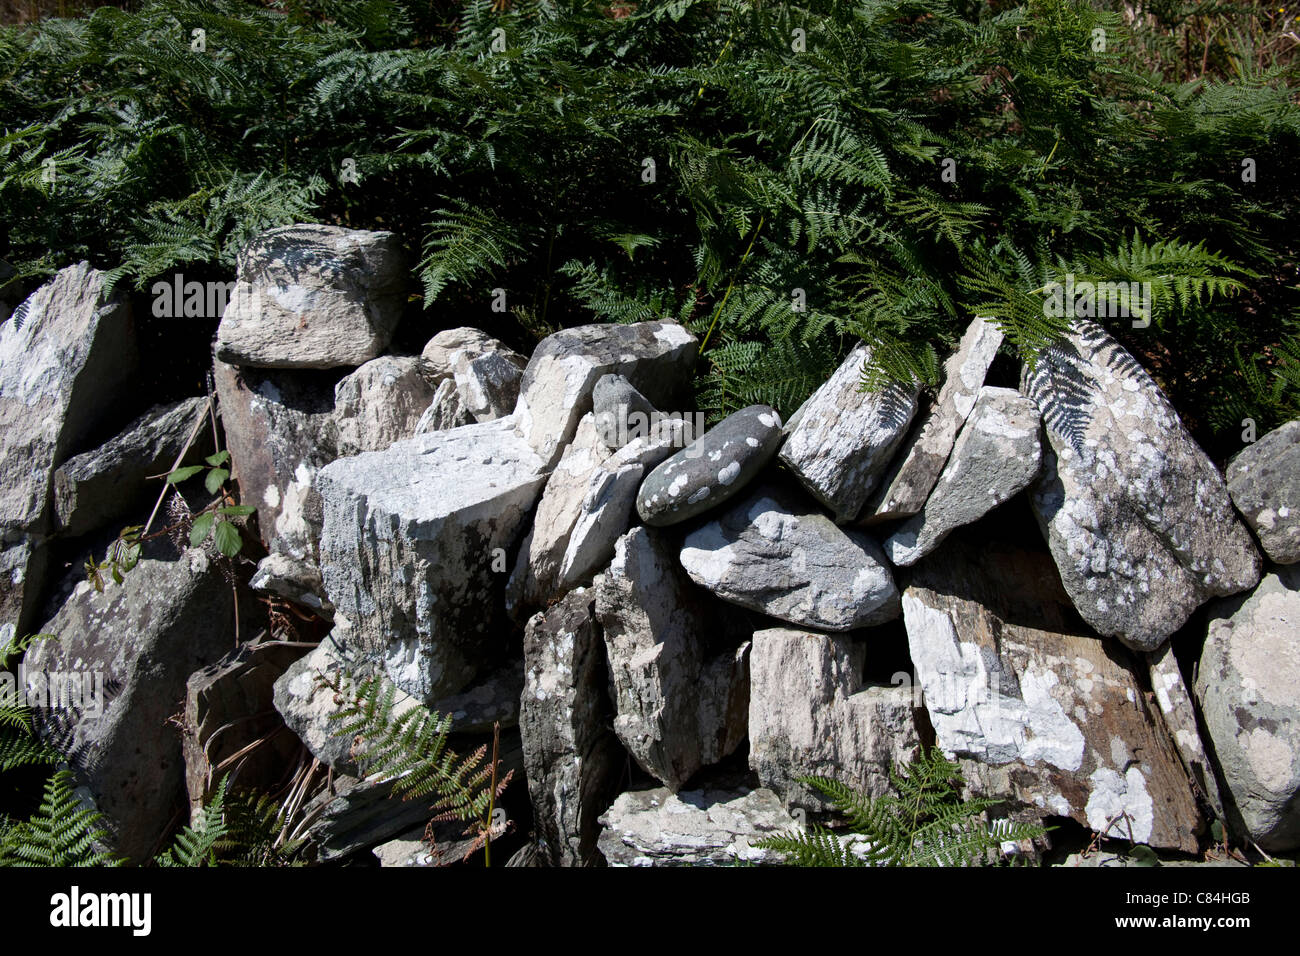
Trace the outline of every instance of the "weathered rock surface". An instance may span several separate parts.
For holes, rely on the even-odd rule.
[[[6,646],[15,638],[31,632],[30,623],[37,612],[41,583],[44,579],[49,563],[49,551],[39,539],[20,531],[7,531],[0,527],[0,647]]]
[[[814,393],[797,413],[798,418],[780,451],[780,459],[817,499],[830,509],[839,523],[856,519],[889,464],[917,410],[918,386],[887,385],[872,393],[858,392],[863,369],[871,362],[871,349],[863,343],[856,347],[831,378]]]
[[[975,521],[1025,488],[1038,474],[1041,466],[1040,419],[1035,402],[1010,389],[986,387],[979,390],[977,401],[953,447],[947,464],[921,511],[902,525],[884,544],[884,551],[895,565],[910,566],[935,549],[955,528]]]
[[[1227,468],[1227,483],[1233,502],[1255,534],[1269,559],[1278,564],[1289,564],[1300,561],[1300,419],[1288,423],[1268,433],[1234,457]]]
[[[399,441],[385,450],[337,460],[321,470],[315,480],[325,507],[320,562],[327,596],[363,646],[385,656],[387,672],[397,686],[427,703],[468,688],[498,661],[505,648],[504,635],[497,633],[496,609],[500,608],[506,559],[545,483],[546,465],[514,429],[510,417]]]
[[[1047,557],[994,544],[953,539],[916,570],[902,600],[911,654],[939,747],[966,760],[966,779],[974,790],[1019,806],[1021,814],[1070,816],[1095,831],[1157,847],[1195,852],[1201,820],[1189,779],[1160,714],[1144,694],[1130,654],[1079,629]]]
[[[606,573],[596,578],[597,613],[603,629],[617,707],[614,730],[631,756],[649,773],[676,790],[701,768],[713,764],[734,751],[745,736],[748,705],[748,634],[691,584],[677,565],[672,549],[652,531],[637,527],[617,541],[614,559]]]
[[[1196,681],[1196,690],[1214,752],[1225,779],[1230,816],[1264,851],[1283,852],[1300,848],[1300,565],[1269,570],[1253,593],[1214,604]]]
[[[322,520],[321,503],[313,485],[318,470],[336,457],[336,426],[334,416],[334,381],[330,373],[317,371],[241,368],[218,361],[214,362],[214,375],[225,436],[243,503],[256,507],[259,531],[268,549],[300,560],[315,561]]]
[[[529,621],[524,638],[525,680],[519,721],[529,790],[541,854],[551,866],[594,865],[601,862],[596,846],[600,830],[598,818],[615,797],[625,755],[612,730],[613,706],[607,693],[608,680],[602,633],[595,617],[594,593],[580,588]]]
[[[1196,790],[1198,795],[1220,820],[1224,818],[1224,806],[1213,767],[1207,755],[1197,723],[1197,713],[1172,648],[1172,642],[1167,642],[1160,650],[1146,655],[1150,666],[1150,681],[1157,705]]]
[[[425,347],[420,360],[424,376],[435,385],[448,378],[454,382],[461,404],[476,421],[490,421],[510,414],[516,405],[523,373],[527,360],[495,339],[474,328],[463,327],[441,331]]]
[[[368,232],[327,225],[301,224],[269,230],[240,253],[235,286],[217,332],[217,358],[231,364],[269,368],[327,368],[360,365],[380,355],[388,345],[405,305],[406,274],[403,254],[396,236],[389,232]]]
[[[867,643],[851,636],[773,628],[755,632],[750,656],[749,763],[763,785],[781,796],[786,803],[820,811],[832,809],[820,795],[796,781],[799,776],[820,775],[838,778],[875,799],[890,792],[889,769],[907,765],[921,742],[911,687],[863,687],[862,675]]]
[[[1022,377],[1022,391],[1038,403],[1051,448],[1044,448],[1044,470],[1031,498],[1067,592],[1086,622],[1103,635],[1115,636],[1137,650],[1154,650],[1186,621],[1193,610],[1207,599],[1248,589],[1258,581],[1261,560],[1248,531],[1236,517],[1222,477],[1186,430],[1174,409],[1144,369],[1106,332],[1091,322],[1076,320],[1076,329],[1061,346],[1043,355],[1035,370]]]
[[[653,470],[642,483],[637,499],[637,512],[647,525],[660,526],[679,523],[720,505],[744,489],[776,452],[781,440],[781,420],[775,410],[766,405],[754,405],[734,413]]]
[[[419,419],[414,431],[415,435],[458,427],[472,423],[476,420],[463,405],[453,379],[444,379],[438,386],[430,403]]]
[[[220,660],[234,643],[235,609],[229,585],[203,552],[191,549],[175,561],[141,560],[120,585],[109,583],[102,594],[83,582],[55,617],[40,629],[60,639],[35,642],[24,660],[29,694],[38,675],[60,676],[59,684],[86,691],[79,707],[36,711],[40,735],[62,749],[80,780],[88,785],[110,828],[114,846],[137,862],[150,858],[176,809],[184,805],[185,769],[180,740],[167,719],[180,709],[190,674]],[[251,619],[251,607],[239,611],[246,621]]]
[[[837,632],[879,624],[897,617],[900,610],[898,591],[883,553],[877,544],[861,532],[841,529],[818,511],[795,504],[790,496],[762,488],[686,537],[679,560],[693,581],[727,601],[805,627]]]
[[[593,390],[593,407],[598,433],[610,450],[618,450],[634,437],[633,432],[638,425],[647,428],[657,410],[623,375],[607,374],[598,379]]]
[[[320,570],[314,563],[299,560],[277,552],[269,555],[260,562],[249,583],[251,590],[284,598],[305,608],[328,620],[333,618],[333,606],[324,596],[324,586]]]
[[[945,377],[935,402],[908,436],[893,464],[882,480],[863,516],[864,523],[911,516],[922,509],[949,457],[958,434],[973,409],[977,396],[1003,339],[1003,332],[989,319],[977,316],[969,326],[956,351],[945,364]]]
[[[555,464],[583,416],[592,410],[592,392],[597,381],[607,373],[621,374],[657,407],[668,408],[689,380],[698,349],[698,339],[683,327],[671,322],[646,322],[624,325],[592,325],[566,329],[549,336],[538,345],[525,371],[515,412],[518,428],[548,469]]]
[[[765,789],[735,791],[711,789],[674,793],[665,788],[622,793],[601,820],[600,850],[611,866],[687,866],[779,863],[781,855],[754,847],[762,839],[796,829],[796,824],[774,793]]]
[[[381,356],[366,363],[340,381],[335,388],[334,414],[336,422],[338,456],[346,456],[385,449],[395,441],[413,437],[422,416],[432,403],[435,393],[422,374],[416,357]]]
[[[206,415],[207,398],[197,397],[164,406],[157,406],[135,420],[118,436],[97,448],[69,459],[56,470],[54,476],[54,504],[56,525],[61,532],[70,536],[79,536],[103,526],[157,495],[156,476],[170,470],[190,437],[201,414]],[[182,464],[195,464],[212,451],[209,429],[201,429]]]

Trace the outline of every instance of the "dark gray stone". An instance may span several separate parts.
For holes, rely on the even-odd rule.
[[[647,424],[658,411],[624,376],[607,373],[597,381],[593,391],[593,407],[597,432],[610,450],[617,450],[633,439],[632,426],[639,424],[639,419],[630,423],[629,416],[643,416]]]
[[[1300,561],[1300,419],[1287,423],[1263,436],[1234,457],[1227,469],[1228,489],[1234,504],[1256,535],[1264,551],[1275,564],[1290,564]]]

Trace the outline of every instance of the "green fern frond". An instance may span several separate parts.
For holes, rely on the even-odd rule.
[[[123,864],[121,858],[105,847],[109,835],[100,825],[103,818],[100,813],[82,807],[73,790],[74,780],[70,771],[60,770],[47,780],[42,801],[38,809],[27,821],[10,825],[0,843],[0,865],[51,867],[117,866]]]

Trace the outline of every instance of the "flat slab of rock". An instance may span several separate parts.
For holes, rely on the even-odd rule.
[[[609,696],[603,637],[595,615],[594,593],[580,588],[528,622],[524,638],[525,680],[521,703],[520,724],[526,772],[540,851],[551,866],[597,865],[601,860],[596,846],[600,830],[598,818],[615,796],[626,756],[611,728],[615,710]]]
[[[876,799],[892,791],[888,770],[908,764],[920,743],[917,709],[911,687],[863,687],[862,677],[867,642],[851,636],[774,628],[757,631],[753,637],[750,662],[749,763],[763,785],[780,795],[786,803],[817,811],[833,809],[820,795],[797,781],[800,776],[825,776],[837,779]]]
[[[912,658],[939,748],[965,760],[966,778],[973,791],[1010,802],[1016,815],[1071,817],[1092,830],[1156,847],[1196,852],[1202,820],[1188,776],[1162,718],[1135,675],[1141,664],[1121,649],[1077,627],[1047,556],[998,545],[953,539],[913,572],[913,580],[903,596],[904,616]]]
[[[977,401],[953,447],[950,458],[921,512],[907,521],[885,541],[884,551],[895,565],[910,566],[935,549],[954,529],[973,522],[1027,487],[1041,469],[1040,420],[1035,402],[1010,389],[984,387],[979,391]]]
[[[236,610],[228,583],[202,551],[190,549],[176,561],[141,560],[120,585],[109,583],[102,594],[83,581],[58,614],[40,629],[60,639],[34,642],[24,661],[30,694],[36,675],[60,675],[61,681],[85,692],[80,707],[36,710],[39,734],[63,751],[79,780],[89,786],[110,827],[115,847],[137,862],[149,860],[177,808],[185,805],[186,771],[180,739],[167,720],[180,708],[189,675],[222,659],[234,642]],[[246,605],[240,610],[243,620],[252,620],[252,609]]]
[[[321,470],[315,479],[324,507],[320,562],[327,596],[361,645],[384,658],[387,674],[398,687],[427,703],[464,690],[498,662],[506,647],[493,610],[502,605],[507,553],[514,546],[546,480],[546,465],[505,419],[424,435],[394,444],[385,450],[337,460]]]
[[[407,277],[402,249],[394,233],[361,231],[326,225],[300,224],[269,230],[254,241],[239,256],[236,283],[217,332],[217,358],[231,364],[269,368],[325,368],[360,365],[380,355],[388,345],[404,308]]]
[[[106,525],[158,494],[158,483],[155,476],[169,471],[190,437],[201,414],[206,415],[207,398],[197,397],[163,406],[157,406],[135,420],[119,435],[105,444],[67,460],[54,473],[54,505],[56,524],[61,532],[70,536],[79,536]],[[195,464],[212,451],[209,428],[200,430],[182,464]]]
[[[958,434],[971,412],[989,369],[1003,340],[1003,333],[991,319],[976,317],[969,326],[956,351],[946,362],[944,382],[933,405],[909,435],[862,516],[864,523],[907,517],[919,512],[925,504],[949,457]]]
[[[698,350],[698,339],[684,327],[670,322],[646,322],[622,325],[591,325],[566,329],[547,337],[539,344],[529,362],[522,381],[515,416],[521,434],[530,443],[547,468],[553,467],[583,416],[592,410],[592,394],[596,382],[605,374],[614,373],[622,375],[658,408],[670,408],[688,383]]]
[[[695,588],[678,567],[673,548],[647,528],[635,528],[617,542],[614,560],[606,573],[596,578],[597,614],[603,629],[616,703],[615,733],[638,765],[675,790],[702,768],[715,763],[735,750],[745,737],[748,706],[748,633],[705,593]]]
[[[1118,638],[1136,650],[1155,650],[1188,619],[1193,610],[1209,598],[1243,591],[1258,582],[1261,560],[1248,531],[1236,516],[1221,475],[1188,433],[1172,406],[1145,370],[1105,331],[1087,320],[1076,320],[1076,328],[1061,346],[1043,354],[1035,371],[1023,373],[1021,390],[1037,402],[1051,447],[1044,449],[1044,470],[1031,500],[1066,589],[1085,621],[1101,634]]]
[[[1300,848],[1300,567],[1294,565],[1268,571],[1253,593],[1214,604],[1198,670],[1196,692],[1224,781],[1235,807],[1234,822],[1267,852],[1286,852]]]
[[[775,454],[781,441],[781,421],[776,411],[767,405],[753,405],[734,413],[654,469],[643,482],[637,496],[637,510],[643,522],[652,526],[676,524],[719,506],[742,491]]]
[[[421,418],[434,399],[435,391],[420,372],[420,359],[406,356],[382,356],[366,363],[340,381],[335,388],[334,413],[336,425],[338,456],[346,456],[384,449],[395,441],[413,437]]]
[[[1300,561],[1300,419],[1287,423],[1263,436],[1234,457],[1227,468],[1227,483],[1233,502],[1255,534],[1270,560],[1278,564],[1290,564]]]
[[[622,793],[601,820],[604,827],[599,839],[599,848],[611,866],[653,867],[658,866],[695,866],[780,863],[780,854],[755,848],[754,842],[796,829],[796,824],[777,796],[769,790],[738,791],[705,789],[674,794],[665,788]]]
[[[762,488],[686,537],[679,560],[693,581],[727,601],[803,627],[840,632],[879,624],[897,617],[900,610],[898,591],[885,556],[877,544],[859,531],[841,529],[817,510],[795,505],[788,496]]]
[[[454,383],[462,405],[475,421],[490,421],[510,414],[516,405],[526,359],[478,329],[464,327],[441,331],[426,345],[420,360],[423,373],[434,385],[449,377]]]
[[[796,414],[779,454],[783,463],[815,497],[830,509],[838,523],[856,519],[883,475],[917,411],[918,386],[889,385],[870,393],[858,392],[864,367],[871,362],[871,349],[859,343],[833,375],[808,400]]]
[[[1225,809],[1213,766],[1208,756],[1198,726],[1196,709],[1173,651],[1172,642],[1167,642],[1161,649],[1146,656],[1150,666],[1150,683],[1158,706],[1199,797],[1218,819],[1225,819]]]

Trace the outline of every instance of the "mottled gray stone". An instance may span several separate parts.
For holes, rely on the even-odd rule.
[[[918,709],[911,687],[864,687],[861,677],[867,648],[865,641],[851,636],[774,628],[754,632],[750,659],[749,764],[761,782],[791,804],[818,811],[832,809],[821,795],[798,782],[797,777],[820,775],[837,778],[875,799],[891,792],[889,770],[907,765],[919,746]]]
[[[1269,570],[1253,593],[1213,604],[1208,631],[1197,674],[1196,691],[1209,735],[1231,802],[1229,818],[1266,852],[1287,852],[1300,848],[1300,566],[1293,565]]]
[[[879,546],[862,532],[841,529],[818,511],[795,504],[790,497],[766,488],[760,489],[686,537],[680,556],[681,564],[694,581],[725,600],[801,626],[830,631],[842,631],[876,625],[899,616],[899,596],[890,568]]]
[[[198,423],[200,414],[207,415],[207,398],[196,397],[172,404],[156,406],[132,422],[116,437],[96,448],[76,456],[63,463],[54,473],[54,508],[57,527],[67,536],[80,536],[103,526],[156,497],[159,485],[156,477],[170,471]],[[195,464],[212,451],[210,429],[201,427],[182,464]]]
[[[338,382],[335,388],[334,412],[337,435],[337,453],[341,456],[355,455],[363,452],[383,450],[395,441],[413,437],[421,417],[434,399],[435,392],[420,371],[417,357],[382,356],[368,362]]]
[[[1023,373],[1021,390],[1038,403],[1051,448],[1044,448],[1044,468],[1031,499],[1066,589],[1085,621],[1101,634],[1116,637],[1137,650],[1156,650],[1207,599],[1248,589],[1258,580],[1261,560],[1248,531],[1235,514],[1222,477],[1184,427],[1175,410],[1145,370],[1099,326],[1079,319],[1073,331],[1057,346],[1043,353],[1034,370]]]
[[[797,829],[797,825],[775,794],[765,789],[739,791],[707,789],[674,794],[665,788],[622,793],[601,820],[600,850],[612,866],[654,867],[659,866],[701,866],[745,864],[775,864],[781,862],[780,854],[753,846],[762,839]]]
[[[617,541],[614,559],[606,573],[596,578],[597,613],[603,629],[617,707],[614,729],[627,751],[646,771],[673,789],[677,789],[698,771],[730,754],[745,737],[748,705],[748,632],[691,584],[677,565],[671,548],[647,528],[635,528]]]
[[[637,512],[647,525],[660,526],[679,523],[720,505],[735,496],[760,472],[776,452],[781,440],[781,421],[776,411],[765,405],[754,405],[734,413],[653,470],[642,483],[637,499]]]
[[[908,567],[932,551],[956,528],[975,521],[1028,486],[1041,468],[1040,419],[1035,402],[1010,389],[984,387],[979,391],[977,401],[953,447],[950,458],[922,511],[903,524],[884,544],[884,550],[894,564]]]
[[[1279,564],[1289,564],[1300,561],[1300,420],[1294,420],[1264,435],[1233,458],[1227,469],[1227,483],[1233,502],[1255,534],[1270,560]]]
[[[806,402],[779,453],[781,460],[812,494],[832,511],[838,523],[856,518],[888,466],[916,411],[919,386],[886,385],[871,393],[859,392],[863,369],[873,361],[870,347],[859,343],[832,376]]]
[[[1194,853],[1203,823],[1190,780],[1162,718],[1135,675],[1146,663],[1077,625],[1049,557],[967,536],[955,537],[916,568],[902,601],[911,657],[937,744],[947,755],[959,757],[971,792],[1007,802],[1013,819],[1065,816],[1107,836]]]
[[[250,588],[255,591],[287,599],[306,608],[324,618],[332,620],[333,606],[324,595],[324,588],[320,569],[312,562],[299,560],[280,553],[274,553],[261,560],[249,583]]]
[[[592,410],[592,392],[597,381],[606,373],[622,374],[657,407],[669,408],[690,379],[698,349],[698,339],[683,327],[672,322],[644,322],[624,325],[591,325],[566,329],[547,337],[538,345],[525,371],[515,412],[518,428],[548,468],[553,467],[583,416]]]
[[[1003,339],[1003,334],[992,320],[977,316],[969,326],[957,349],[945,365],[945,377],[935,402],[907,438],[864,513],[863,522],[874,522],[910,516],[919,512],[924,505],[948,460],[958,434],[974,406],[976,398]]]
[[[643,416],[647,424],[658,411],[623,375],[607,374],[598,379],[593,390],[593,409],[596,419],[596,426],[601,438],[610,450],[618,450],[630,441],[635,427],[642,419],[628,420],[632,416]]]
[[[435,431],[444,430],[474,423],[475,419],[463,405],[453,379],[447,378],[439,384],[429,405],[422,414],[415,427],[414,434],[420,435]]]
[[[521,701],[520,724],[527,778],[541,855],[552,866],[595,865],[602,862],[595,845],[600,831],[598,818],[612,800],[624,770],[625,755],[612,730],[613,705],[608,696],[608,680],[602,633],[595,617],[594,593],[580,588],[529,621],[524,635],[525,683]]]
[[[299,224],[266,231],[239,255],[236,283],[218,329],[216,352],[221,361],[237,365],[276,368],[329,368],[339,366],[358,366],[380,355],[389,343],[404,308],[407,277],[400,243],[392,232],[368,232],[327,225]]]
[[[423,373],[428,380],[435,385],[449,378],[454,382],[462,406],[477,421],[490,421],[507,415],[514,409],[527,360],[495,339],[474,328],[463,327],[441,331],[425,347],[420,360]]]

